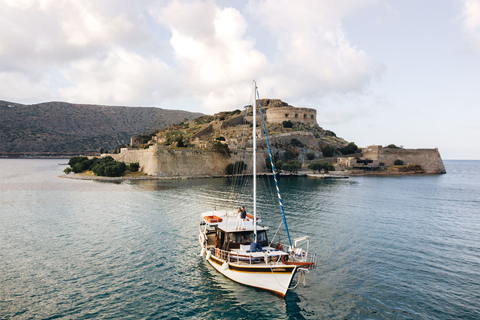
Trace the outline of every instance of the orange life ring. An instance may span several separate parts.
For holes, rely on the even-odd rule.
[[[220,257],[220,253],[221,253],[219,248],[216,248],[216,255],[219,259]]]

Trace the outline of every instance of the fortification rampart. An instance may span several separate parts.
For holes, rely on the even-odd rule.
[[[247,165],[247,169],[246,173],[252,172],[252,162],[251,151],[241,150],[236,152],[232,152],[230,156],[214,151],[176,148],[171,148],[159,145],[154,145],[147,149],[140,150],[123,148],[120,153],[111,156],[116,160],[128,163],[137,162],[140,164],[141,171],[149,175],[161,177],[188,177],[211,176],[218,176],[225,175],[226,168],[229,163],[233,163],[243,160]],[[257,169],[259,173],[267,171],[262,156],[257,161]]]
[[[387,166],[393,166],[396,159],[401,160],[406,164],[415,164],[419,165],[428,173],[446,173],[444,165],[439,152],[437,148],[433,149],[407,149],[383,148],[380,146],[370,146],[363,149],[363,157],[368,159],[377,160]]]
[[[317,116],[317,112],[315,109],[307,108],[285,107],[271,107],[266,110],[266,121],[269,123],[283,123],[283,121],[289,120],[293,122],[302,122],[311,124],[318,125],[316,118]]]

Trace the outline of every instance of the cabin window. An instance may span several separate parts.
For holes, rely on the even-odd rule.
[[[232,243],[243,244],[249,244],[253,242],[253,233],[251,232],[238,232],[234,233],[231,233],[229,239],[229,241]]]
[[[257,242],[263,242],[267,241],[266,234],[265,232],[261,232],[257,234],[258,240]]]

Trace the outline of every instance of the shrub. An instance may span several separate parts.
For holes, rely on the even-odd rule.
[[[355,143],[352,142],[348,144],[348,145],[341,149],[341,151],[343,155],[353,154],[357,152],[358,148],[355,144]]]
[[[92,170],[95,175],[104,176],[110,176],[110,177],[123,175],[126,170],[126,166],[124,162],[117,162],[110,156],[102,158],[97,158],[89,159],[86,157],[75,157],[70,159],[69,163],[72,169],[67,168],[63,171],[66,173],[70,170],[70,172],[79,173],[88,170]]]
[[[72,170],[70,167],[66,167],[68,168],[65,168],[63,172],[68,175],[69,174],[73,171]]]
[[[290,144],[295,147],[301,147],[299,148],[303,147],[303,143],[302,142],[295,138],[293,138],[292,140],[291,138]]]
[[[84,171],[89,169],[91,164],[91,161],[87,159],[85,156],[86,160],[83,160],[85,161],[75,163],[72,167],[72,171],[75,173],[80,173]]]
[[[325,146],[322,150],[323,155],[326,157],[332,157],[334,153],[335,150],[333,146],[329,145]]]
[[[389,145],[384,148],[402,149],[403,149],[403,146],[397,146],[394,144],[389,144]]]
[[[213,144],[213,149],[218,152],[221,153],[223,153],[228,156],[230,155],[230,151],[228,145],[223,143],[219,141],[214,141]]]
[[[282,164],[282,169],[290,172],[295,173],[301,168],[301,163],[297,160],[288,160],[286,163]]]
[[[82,156],[76,156],[78,157],[73,157],[69,160],[68,165],[71,167],[77,163],[85,161],[89,160],[87,159],[89,158]]]
[[[403,165],[404,163],[402,160],[398,159],[394,161],[394,165]]]
[[[315,154],[312,152],[310,152],[306,154],[306,158],[309,160],[313,160],[315,158]]]
[[[128,166],[128,170],[131,172],[138,172],[139,168],[139,163],[137,162],[133,162],[135,163],[130,163]]]
[[[274,164],[276,171],[279,172],[283,169],[283,162],[281,160],[277,160]]]
[[[94,173],[95,175],[100,176],[116,177],[121,176],[125,173],[126,169],[126,165],[124,162],[110,161],[97,161],[97,162],[91,169]],[[100,160],[104,160],[105,158],[104,159],[100,159]]]
[[[284,154],[285,160],[287,161],[291,160],[295,160],[296,159],[298,154],[295,154],[291,149],[287,149]]]
[[[293,122],[289,120],[284,121],[282,123],[284,128],[293,128]]]
[[[176,140],[178,149],[179,148],[181,148],[185,147],[185,145],[183,139],[183,135],[179,136]]]

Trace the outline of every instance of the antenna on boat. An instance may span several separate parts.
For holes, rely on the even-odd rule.
[[[253,134],[252,139],[253,137],[253,171],[253,199],[254,219],[254,241],[257,242],[257,229],[256,202],[256,197],[257,179],[256,152],[256,104],[257,88],[255,80],[253,81],[254,89],[254,97],[252,106],[253,112]]]

